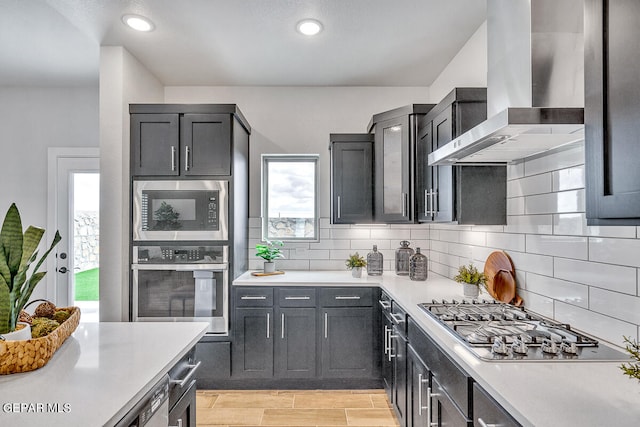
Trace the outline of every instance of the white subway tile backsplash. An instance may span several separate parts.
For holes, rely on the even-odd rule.
[[[486,233],[486,246],[493,248],[505,250],[512,250],[520,252],[525,252],[525,235],[521,234],[509,233]]]
[[[351,249],[355,249],[362,250],[366,249],[368,253],[371,249],[372,251],[373,245],[377,245],[378,250],[389,249],[391,248],[391,241],[382,239],[365,239],[361,240],[351,240]]]
[[[438,274],[445,277],[450,277],[449,274],[449,266],[443,263],[435,261],[431,263],[431,270],[437,274]]]
[[[552,190],[552,177],[550,173],[546,173],[544,174],[536,175],[507,182],[507,193],[508,197],[516,197],[533,195],[537,194],[550,193]]]
[[[328,239],[326,240],[322,240],[316,243],[309,243],[309,248],[312,249],[350,249],[350,244],[351,244],[350,240],[342,240]]]
[[[276,260],[276,269],[281,270],[309,270],[310,262],[308,259],[293,260],[291,259]]]
[[[302,248],[290,249],[288,258],[293,260],[302,259],[309,259],[307,260],[316,259],[329,259],[329,255],[330,251],[325,249],[326,250],[311,250]]]
[[[555,301],[554,308],[555,319],[564,322],[571,324],[575,329],[583,331],[616,345],[623,346],[623,335],[637,339],[638,328],[634,324],[620,320],[569,304],[563,303],[559,301]]]
[[[589,306],[589,298],[588,287],[584,285],[554,278],[531,273],[527,273],[527,283],[526,290],[532,293],[535,293],[542,296],[546,296],[553,299],[586,308]]]
[[[356,251],[352,250],[330,250],[329,252],[328,250],[328,255],[323,259],[337,260],[341,260],[346,261],[347,258],[351,255],[356,253]],[[364,253],[358,252],[360,256],[366,257],[366,253]]]
[[[460,231],[452,230],[440,230],[440,240],[454,243],[458,243],[459,241],[459,235]]]
[[[436,240],[431,240],[430,245],[430,247],[431,251],[435,251],[445,253],[449,252],[448,251],[449,243],[447,242]]]
[[[404,229],[391,228],[387,229],[372,229],[370,235],[370,239],[381,239],[404,240],[409,240],[411,237],[411,229]]]
[[[527,309],[546,317],[553,318],[554,312],[554,306],[553,299],[548,297],[543,296],[523,289],[519,289],[518,294],[524,301],[524,305]]]
[[[555,170],[562,169],[583,164],[585,160],[584,151],[584,143],[582,141],[566,147],[562,150],[551,154],[533,159],[526,160],[524,167],[525,176],[534,175]]]
[[[307,269],[312,270],[345,270],[346,272],[345,260],[309,260],[309,264]]]
[[[482,232],[472,231],[461,231],[459,235],[459,242],[465,244],[469,245],[484,246],[486,245],[486,233]]]
[[[584,190],[573,190],[561,192],[527,196],[525,200],[525,214],[552,214],[557,213],[584,212]]]
[[[472,247],[472,259],[477,266],[479,261],[483,266],[486,260],[491,253],[495,250],[494,248],[482,247],[481,247],[476,246]]]
[[[593,261],[628,266],[640,267],[640,240],[636,239],[619,239],[609,238],[589,237],[589,259]]]
[[[525,173],[524,166],[525,166],[524,161],[513,163],[507,165],[507,180],[511,180],[524,177],[524,171]]]
[[[520,271],[524,271],[549,276],[553,276],[553,257],[541,255],[518,252],[510,251],[505,251],[511,258],[516,272]]]
[[[508,198],[506,202],[507,204],[507,210],[506,208],[507,215],[524,215],[525,211],[525,197],[516,197],[512,198]]]
[[[554,258],[554,276],[558,278],[586,284],[592,286],[632,295],[636,295],[636,283],[637,281],[635,268],[606,264],[562,258]]]
[[[455,255],[462,258],[473,259],[473,247],[468,245],[453,243],[449,244],[449,249],[448,254]]]
[[[586,260],[588,256],[588,238],[580,236],[566,236],[544,235],[526,235],[526,252],[531,253]]]
[[[552,180],[553,186],[552,190],[555,192],[576,189],[580,189],[585,187],[584,165],[573,167],[552,172]]]
[[[418,240],[427,240],[430,238],[429,235],[429,230],[428,226],[423,226],[420,227],[422,228],[414,228],[410,230],[410,239]]]
[[[523,216],[509,216],[507,226],[505,226],[505,232],[510,233],[522,233],[545,234],[551,234],[553,230],[553,219],[552,215],[527,215]]]
[[[361,228],[349,228],[345,229],[331,229],[331,239],[368,239],[371,237],[371,233],[369,229]]]
[[[636,296],[627,295],[597,288],[591,288],[589,296],[589,309],[621,320],[625,320],[640,325],[640,297]]]

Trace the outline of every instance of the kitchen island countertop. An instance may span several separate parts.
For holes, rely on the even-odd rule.
[[[188,350],[194,346],[205,332],[207,324],[202,322],[186,323],[161,322],[157,323],[146,323],[107,322],[103,323],[82,323],[57,351],[45,366],[34,371],[0,376],[0,425],[26,426],[93,426],[114,425],[128,412],[143,395],[151,389]]]
[[[414,281],[387,271],[381,276],[367,276],[364,271],[362,278],[352,278],[350,271],[288,271],[283,275],[263,277],[256,277],[247,272],[234,281],[234,286],[379,286],[407,311],[408,315],[430,335],[458,365],[466,371],[524,426],[609,426],[623,427],[640,426],[640,383],[625,376],[619,368],[620,362],[549,362],[541,361],[519,362],[489,362],[478,359],[442,326],[425,314],[416,304],[434,299],[463,299],[462,285],[449,279],[430,272],[427,282]],[[489,299],[486,293],[480,296]]]

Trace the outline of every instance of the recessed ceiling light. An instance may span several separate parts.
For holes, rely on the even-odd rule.
[[[298,32],[304,35],[311,36],[315,35],[321,32],[323,28],[322,24],[318,21],[313,19],[306,19],[299,22],[296,27]]]
[[[127,14],[122,17],[123,23],[135,30],[145,32],[153,31],[155,27],[152,21],[145,17],[139,15]]]

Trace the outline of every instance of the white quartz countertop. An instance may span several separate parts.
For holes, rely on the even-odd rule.
[[[186,323],[160,322],[156,323],[80,323],[76,330],[57,351],[44,367],[30,372],[0,376],[0,425],[27,427],[80,426],[84,427],[112,425],[119,421],[204,334],[208,325],[202,322]]]
[[[463,299],[462,287],[450,279],[430,273],[427,282],[413,281],[386,271],[382,276],[368,276],[363,271],[363,277],[359,279],[352,278],[350,271],[287,271],[284,275],[263,277],[256,277],[247,272],[234,281],[234,285],[267,286],[379,286],[407,311],[408,315],[412,318],[469,374],[524,426],[610,426],[623,427],[640,425],[640,383],[625,376],[619,368],[620,362],[489,362],[478,359],[461,344],[453,335],[423,312],[416,304],[434,299]]]

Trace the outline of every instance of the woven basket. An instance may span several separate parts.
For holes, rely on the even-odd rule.
[[[77,307],[62,308],[71,312],[70,317],[57,327],[54,331],[43,337],[19,341],[0,341],[0,374],[8,374],[31,371],[39,368],[45,365],[51,358],[55,352],[75,330],[79,324],[80,316],[80,309]]]

